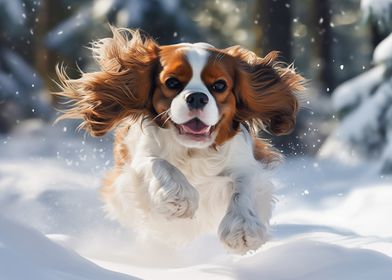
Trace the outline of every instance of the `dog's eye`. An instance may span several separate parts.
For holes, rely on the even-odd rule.
[[[181,82],[177,79],[173,77],[172,77],[168,79],[167,79],[165,83],[167,87],[167,88],[172,89],[180,89],[182,86]]]
[[[219,93],[224,92],[227,86],[226,82],[223,80],[219,80],[215,82],[212,86],[212,90]]]

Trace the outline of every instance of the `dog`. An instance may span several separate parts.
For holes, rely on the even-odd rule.
[[[205,232],[216,231],[225,248],[231,252],[241,254],[258,249],[267,239],[269,222],[273,204],[272,185],[268,173],[269,167],[282,158],[268,142],[256,137],[258,129],[262,129],[274,135],[288,134],[294,128],[296,116],[299,108],[298,94],[304,89],[302,76],[291,67],[277,61],[278,52],[271,52],[262,58],[240,46],[219,49],[207,43],[184,43],[160,46],[150,37],[140,31],[110,27],[114,36],[92,43],[93,56],[100,67],[97,72],[83,73],[76,79],[69,78],[63,67],[56,67],[62,90],[56,94],[68,98],[71,104],[60,118],[72,118],[83,119],[81,126],[94,136],[101,136],[116,128],[114,150],[115,166],[104,179],[101,193],[108,215],[126,226],[143,231],[154,238],[177,244],[181,244]]]

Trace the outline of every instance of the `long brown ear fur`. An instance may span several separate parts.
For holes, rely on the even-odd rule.
[[[65,72],[64,67],[57,66],[56,71],[60,81],[61,91],[53,94],[66,97],[70,106],[59,119],[74,118],[83,120],[80,127],[85,128],[90,134],[101,137],[125,118],[136,119],[141,116],[150,114],[150,95],[153,89],[153,78],[158,56],[159,46],[150,38],[144,36],[137,30],[122,29],[111,27],[113,37],[100,40],[92,44],[93,56],[99,65],[100,71],[89,73],[81,73],[81,77],[77,79],[70,79]]]
[[[237,98],[237,112],[236,119],[241,122],[247,121],[253,125],[260,125],[266,130],[275,135],[289,134],[295,126],[296,114],[298,110],[298,102],[296,93],[304,90],[303,81],[303,77],[298,74],[290,67],[286,67],[281,63],[276,61],[279,52],[271,52],[263,58],[257,57],[257,55],[239,46],[235,46],[224,50],[230,55],[234,57],[237,61],[237,67],[235,91]]]

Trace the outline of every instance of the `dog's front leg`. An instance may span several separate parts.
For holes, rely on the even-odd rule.
[[[256,210],[256,188],[257,182],[250,172],[235,176],[234,177],[234,191],[232,196],[226,213],[219,226],[218,233],[221,240],[227,249],[233,253],[244,254],[250,250],[257,250],[266,240],[266,226],[260,219],[259,214]]]
[[[154,210],[163,215],[169,219],[176,218],[190,218],[194,216],[194,214],[198,207],[199,197],[198,191],[189,183],[187,179],[178,168],[177,168],[164,159],[156,158],[150,158],[146,160],[148,163],[144,167],[145,176],[151,176],[150,178],[146,178],[149,182],[148,191],[153,210]]]

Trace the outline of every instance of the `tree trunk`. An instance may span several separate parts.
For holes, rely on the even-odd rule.
[[[276,50],[281,53],[281,59],[291,64],[292,56],[291,48],[292,50],[291,24],[292,20],[291,15],[291,0],[282,1],[284,0],[262,0],[260,1],[256,1],[255,5],[256,21],[257,26],[256,35],[256,45],[255,49],[259,52],[261,51],[264,55],[271,51]]]
[[[40,75],[43,79],[45,85],[54,85],[52,79],[55,78],[55,67],[57,63],[61,62],[59,56],[53,51],[47,48],[45,44],[44,40],[49,31],[65,18],[66,18],[67,14],[67,9],[63,7],[59,1],[47,0],[42,0],[40,10],[38,16],[38,20],[36,30],[34,46],[35,46],[35,67]]]
[[[331,13],[329,0],[325,0],[321,1],[317,0],[311,0],[311,8],[310,12],[312,16],[311,19],[311,24],[312,36],[314,39],[314,46],[312,49],[317,60],[319,64],[319,71],[316,78],[320,81],[323,92],[327,92],[331,93],[336,86],[336,82],[334,76],[334,70],[332,66],[332,51],[331,46],[332,42],[331,17]],[[325,90],[329,87],[329,91]]]
[[[372,22],[370,25],[371,33],[371,40],[373,49],[375,49],[377,46],[388,34],[385,35],[380,32],[379,30],[379,26],[377,26],[377,24]]]

